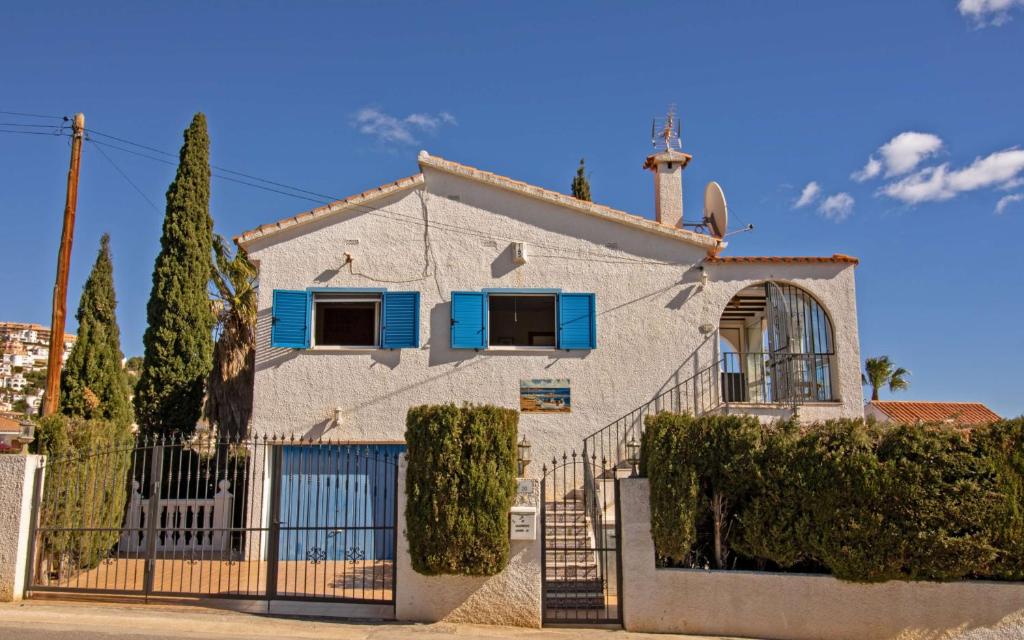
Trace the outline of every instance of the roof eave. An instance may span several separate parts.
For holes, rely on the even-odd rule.
[[[271,236],[285,230],[300,226],[362,206],[385,197],[423,184],[424,179],[422,173],[418,173],[341,200],[335,201],[276,222],[263,225],[235,236],[233,241],[240,246],[245,247],[251,242]]]

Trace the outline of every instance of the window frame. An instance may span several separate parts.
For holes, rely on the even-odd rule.
[[[536,352],[555,351],[559,350],[559,296],[562,292],[561,289],[489,289],[485,288],[481,291],[486,295],[486,314],[485,351],[525,351]],[[491,345],[492,322],[490,301],[491,297],[550,297],[553,302],[553,324],[552,322],[554,344],[537,346],[531,345]]]
[[[325,351],[334,350],[357,351],[368,351],[383,350],[382,343],[381,327],[385,289],[341,288],[308,288],[309,298],[308,320],[309,326],[309,349]],[[374,302],[375,312],[373,338],[374,345],[351,345],[317,344],[317,321],[316,306],[318,297],[335,296],[342,298],[350,297],[350,300],[339,300],[345,302],[350,302],[370,300]]]

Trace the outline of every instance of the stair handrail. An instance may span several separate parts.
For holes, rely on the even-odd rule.
[[[628,459],[627,443],[634,442],[638,445],[642,441],[645,417],[664,411],[672,411],[678,413],[688,412],[694,415],[701,415],[721,406],[719,375],[725,358],[719,358],[709,365],[678,384],[658,394],[653,398],[585,438],[583,446],[584,460],[593,460],[604,469],[614,470]]]

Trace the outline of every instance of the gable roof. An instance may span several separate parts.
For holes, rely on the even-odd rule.
[[[870,401],[869,406],[874,407],[894,422],[905,424],[932,423],[951,422],[964,425],[992,423],[1002,418],[982,403],[972,402],[883,401]]]
[[[715,252],[724,247],[725,243],[714,237],[662,224],[647,218],[583,200],[456,162],[433,156],[422,150],[417,158],[421,169],[427,167],[556,205],[582,213],[681,241]],[[236,243],[243,245],[254,240],[270,236],[281,231],[355,208],[391,194],[423,184],[425,175],[420,173],[275,222],[263,225],[235,236]]]
[[[686,242],[710,250],[716,250],[725,245],[719,239],[692,231],[662,224],[650,219],[602,205],[578,199],[574,197],[463,164],[431,155],[425,151],[421,151],[417,159],[421,167],[430,167],[454,175],[469,179],[597,217]]]
[[[401,191],[418,186],[424,182],[423,174],[419,173],[330,203],[296,215],[246,231],[234,237],[235,243],[242,245],[256,239],[266,237],[289,228],[314,221],[324,217],[336,214]]]

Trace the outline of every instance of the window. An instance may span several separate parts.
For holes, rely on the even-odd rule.
[[[556,296],[552,294],[492,294],[488,296],[489,325],[489,347],[533,347],[556,348]]]
[[[594,293],[572,293],[555,290],[526,291],[518,290],[487,290],[483,291],[452,291],[451,296],[451,348],[478,350],[510,348],[574,350],[591,350],[597,347],[596,297]]]
[[[420,293],[416,291],[396,291],[356,289],[300,290],[275,289],[273,293],[271,346],[275,348],[307,349],[313,346],[335,346],[392,349],[418,348],[420,333]]]
[[[314,320],[314,346],[374,347],[378,345],[381,296],[374,294],[350,294],[318,293],[313,296]]]

